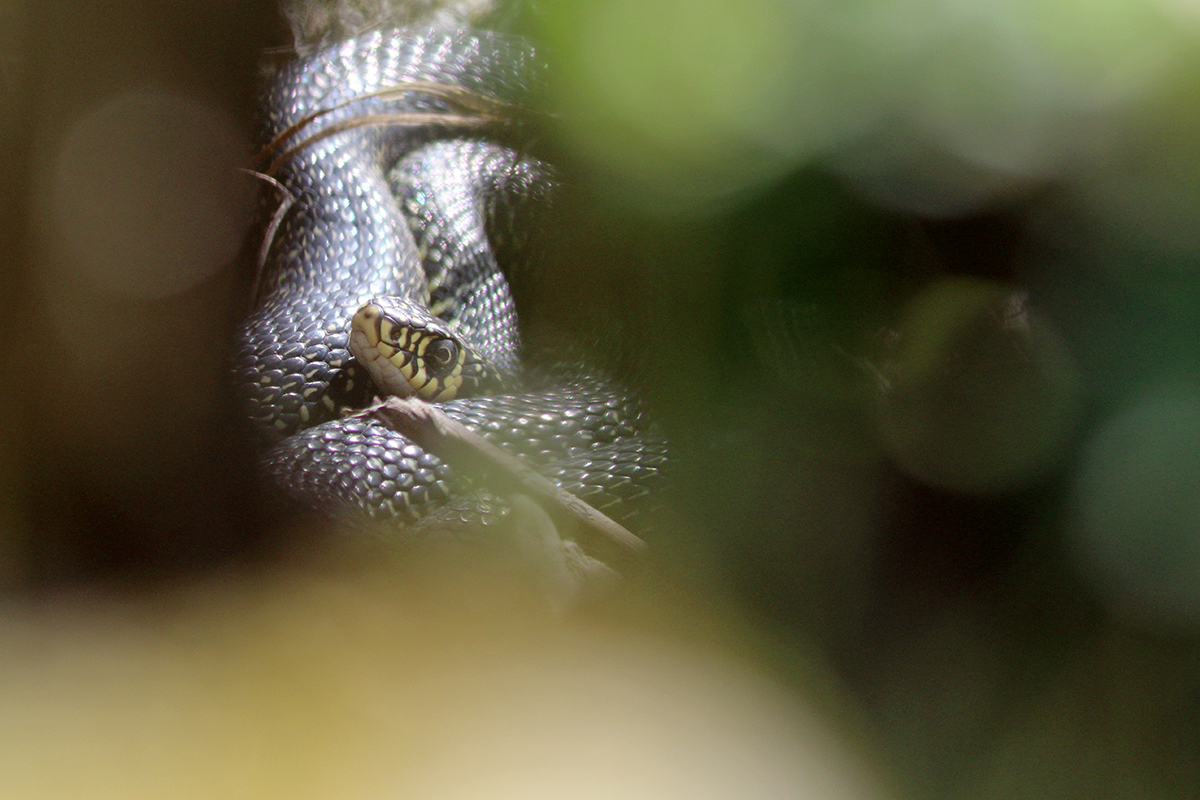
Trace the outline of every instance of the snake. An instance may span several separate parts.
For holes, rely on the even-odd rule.
[[[439,513],[465,521],[483,518],[495,500],[432,453],[371,416],[347,414],[382,395],[415,393],[435,402],[442,412],[528,464],[554,483],[622,523],[646,518],[641,504],[658,490],[668,461],[667,442],[634,392],[568,345],[535,353],[524,343],[511,272],[538,260],[525,255],[530,209],[552,201],[557,173],[503,137],[445,121],[463,117],[460,95],[502,108],[531,107],[547,76],[537,48],[522,38],[487,32],[389,29],[369,32],[283,66],[266,92],[263,137],[275,155],[274,192],[265,204],[257,300],[240,331],[232,370],[243,406],[262,446],[263,473],[285,502],[336,515],[395,522],[398,529]]]

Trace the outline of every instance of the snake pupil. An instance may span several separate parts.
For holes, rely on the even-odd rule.
[[[441,340],[430,345],[426,354],[430,360],[430,369],[435,372],[442,372],[453,364],[457,355],[457,346],[454,342],[447,340]]]

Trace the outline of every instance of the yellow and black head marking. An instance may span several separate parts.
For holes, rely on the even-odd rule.
[[[359,362],[367,369],[383,393],[404,397],[416,395],[430,401],[442,401],[476,394],[499,378],[486,360],[456,336],[443,321],[435,317],[422,305],[399,298],[385,297],[374,299],[363,305],[354,316],[351,326],[350,349]]]

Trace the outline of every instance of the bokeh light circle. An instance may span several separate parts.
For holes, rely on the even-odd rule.
[[[907,304],[898,328],[899,350],[881,372],[885,381],[877,408],[880,434],[886,451],[900,467],[920,481],[942,489],[975,493],[1008,491],[1045,477],[1050,469],[1065,458],[1081,417],[1083,386],[1078,367],[1053,325],[1027,305],[1023,294],[996,282],[967,278],[939,280]]]
[[[177,294],[199,284],[231,261],[244,238],[251,182],[237,171],[250,151],[243,131],[221,110],[198,99],[158,92],[119,95],[82,117],[65,136],[49,178],[47,214],[63,272],[57,278],[112,296],[156,299]]]

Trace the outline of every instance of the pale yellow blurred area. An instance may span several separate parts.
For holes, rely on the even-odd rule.
[[[524,581],[495,566],[411,565],[301,571],[251,579],[233,577],[137,600],[71,596],[6,609],[0,619],[0,759],[4,798],[395,798],[882,798],[862,758],[834,731],[848,721],[829,718],[771,676],[746,635],[710,612],[712,605],[663,592],[628,601],[624,614],[601,613],[560,620]],[[833,691],[814,661],[814,684],[828,710]]]

